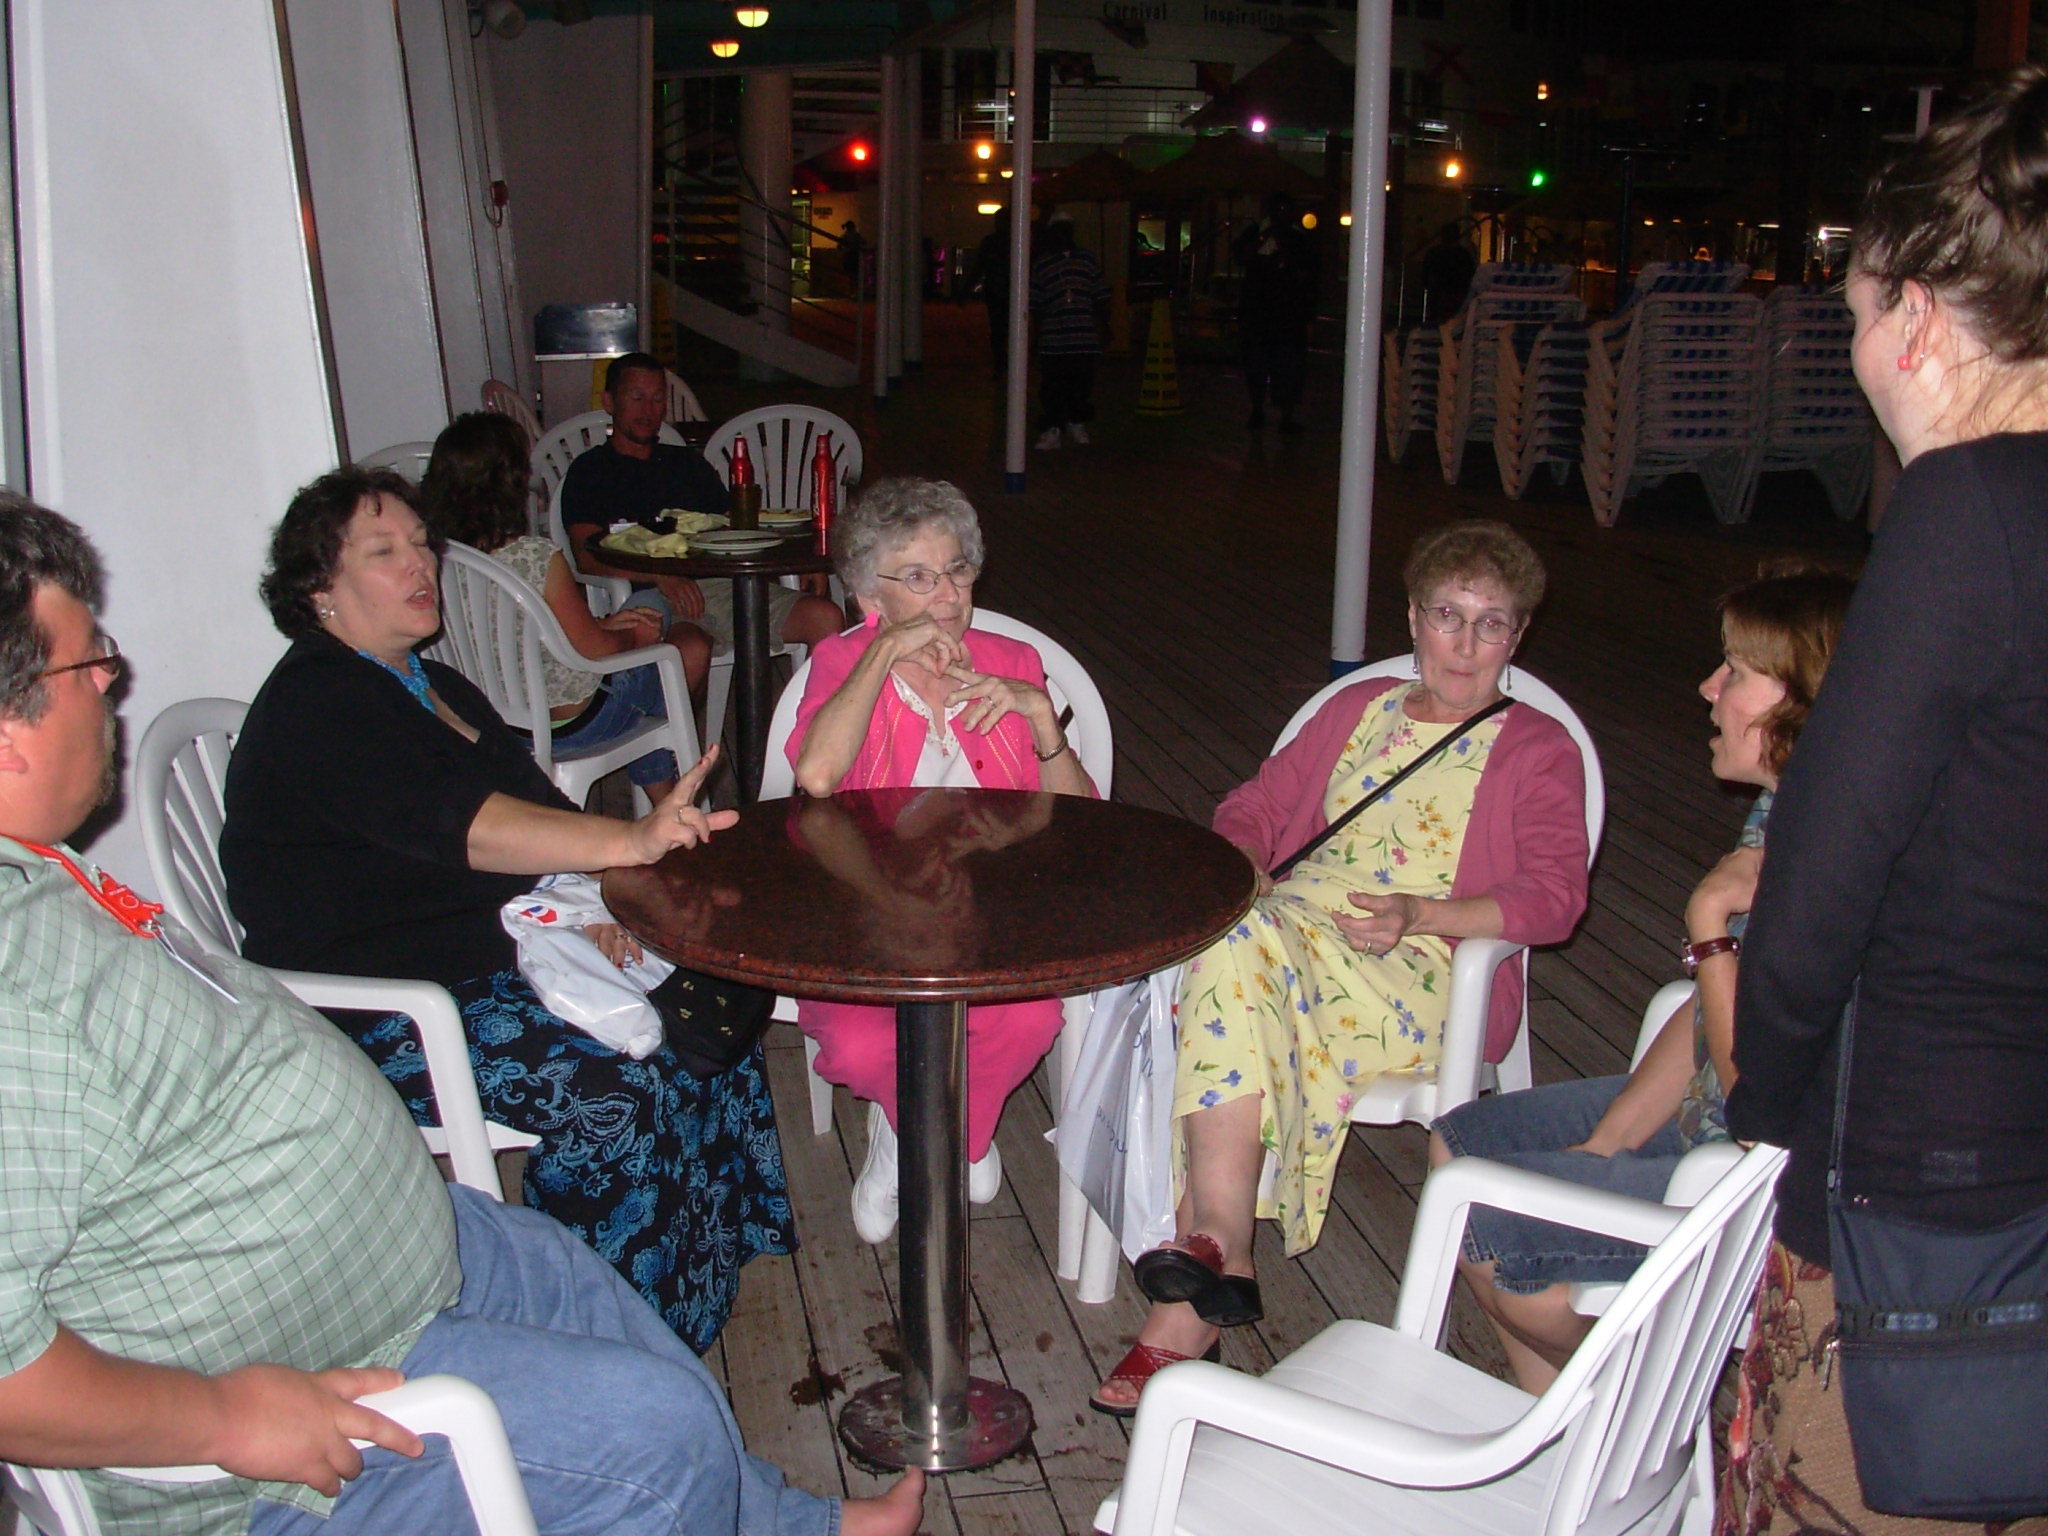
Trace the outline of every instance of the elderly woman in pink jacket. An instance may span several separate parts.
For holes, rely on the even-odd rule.
[[[1178,1004],[1174,1119],[1183,1174],[1175,1240],[1136,1261],[1137,1283],[1154,1304],[1136,1343],[1091,1401],[1101,1411],[1128,1416],[1150,1375],[1178,1359],[1216,1354],[1220,1330],[1262,1316],[1251,1251],[1256,1216],[1278,1220],[1290,1255],[1318,1239],[1354,1100],[1378,1073],[1430,1064],[1441,1051],[1452,947],[1462,937],[1502,937],[1532,945],[1565,940],[1584,909],[1587,885],[1583,763],[1564,726],[1525,704],[1473,720],[1503,698],[1501,682],[1545,586],[1541,561],[1522,536],[1497,521],[1445,524],[1418,541],[1404,569],[1416,658],[1414,680],[1369,680],[1337,693],[1257,776],[1225,798],[1213,822],[1260,869],[1262,893],[1244,922],[1188,965]],[[1521,968],[1499,970],[1489,1012],[1489,1055],[1504,1053],[1521,1011]],[[1275,885],[1267,873],[1363,799],[1366,808]],[[1389,794],[1374,794],[1449,733],[1452,741]],[[1277,1166],[1270,1194],[1260,1190],[1267,1154]]]
[[[1039,790],[1093,797],[1097,792],[1069,745],[1047,692],[1042,661],[1029,644],[969,628],[973,587],[985,548],[974,509],[948,482],[903,478],[877,482],[840,518],[833,531],[835,567],[866,613],[865,623],[817,645],[788,750],[801,789],[817,797],[845,789],[948,786]],[[802,1001],[798,1026],[820,1044],[816,1070],[870,1102],[867,1157],[851,1198],[856,1229],[871,1244],[886,1240],[897,1220],[895,1020],[888,1008]],[[1063,1020],[1057,999],[969,1008],[967,1026],[967,1140],[970,1197],[986,1204],[1000,1189],[1001,1165],[992,1141],[1003,1103],[1051,1047]]]

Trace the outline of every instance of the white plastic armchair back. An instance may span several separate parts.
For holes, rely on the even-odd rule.
[[[716,427],[705,450],[710,463],[728,483],[734,437],[745,435],[765,506],[812,510],[815,498],[810,468],[819,432],[831,431],[833,460],[839,472],[842,495],[862,478],[865,457],[857,432],[845,419],[818,407],[792,404],[761,408],[739,414]]]
[[[668,393],[668,421],[673,422],[701,422],[710,419],[691,386],[673,370],[665,370]]]
[[[1470,1158],[1434,1170],[1423,1193],[1392,1329],[1350,1319],[1333,1324],[1258,1379],[1200,1361],[1172,1365],[1153,1378],[1140,1402],[1121,1493],[1097,1515],[1097,1528],[1128,1536],[1231,1532],[1233,1536],[1321,1529],[1655,1536],[1705,1528],[1713,1503],[1708,1405],[1730,1347],[1745,1324],[1768,1241],[1773,1190],[1785,1153],[1762,1145],[1749,1152],[1686,1212]],[[1482,1203],[1652,1245],[1652,1251],[1549,1389],[1536,1399],[1438,1351],[1469,1208]]]
[[[357,461],[359,467],[383,467],[395,470],[416,484],[422,479],[431,456],[434,445],[431,441],[412,441],[392,445],[361,456]]]
[[[417,1377],[390,1391],[367,1395],[358,1401],[420,1434],[445,1436],[449,1440],[479,1536],[537,1536],[537,1529],[501,1418],[490,1396],[472,1383],[456,1376],[439,1374]],[[23,1521],[17,1533],[36,1532],[44,1536],[101,1536],[99,1526],[78,1473],[8,1465],[3,1469],[7,1492]],[[107,1469],[119,1475],[176,1483],[214,1482],[230,1476],[217,1466]]]
[[[545,600],[502,563],[468,546],[452,542],[445,549],[441,577],[444,618],[443,633],[426,654],[455,668],[477,686],[512,728],[530,733],[537,763],[571,799],[581,803],[596,778],[664,745],[676,755],[679,770],[687,770],[701,755],[679,655],[667,644],[643,647],[599,659],[584,657],[574,649]],[[647,721],[631,733],[586,752],[558,758],[553,747],[543,665],[544,656],[591,674],[593,691],[599,677],[645,664],[657,666],[669,714],[665,721]]]
[[[1057,712],[1073,711],[1066,727],[1070,744],[1103,799],[1111,793],[1114,757],[1110,721],[1098,689],[1079,662],[1064,646],[1028,623],[978,607],[974,610],[969,627],[1027,643],[1037,650],[1045,668],[1048,691]],[[794,728],[810,665],[808,657],[794,672],[770,720],[760,798],[786,797],[795,793],[794,769],[785,750]]]
[[[1454,951],[1442,1056],[1434,1073],[1385,1072],[1353,1103],[1352,1121],[1386,1125],[1410,1121],[1424,1124],[1474,1097],[1487,1085],[1506,1091],[1529,1087],[1533,1081],[1529,1055],[1526,948],[1505,940],[1462,940]],[[1513,667],[1502,682],[1504,692],[1552,717],[1565,727],[1580,751],[1584,773],[1589,868],[1603,831],[1606,799],[1604,777],[1590,734],[1572,708],[1548,685],[1522,667]],[[1524,967],[1522,1019],[1507,1056],[1496,1066],[1484,1060],[1487,1018],[1495,970],[1512,957]],[[1278,735],[1273,751],[1281,751],[1334,694],[1361,681],[1380,678],[1404,679],[1415,675],[1412,653],[1374,662],[1323,687],[1301,707]]]
[[[508,416],[520,425],[530,445],[538,443],[543,434],[532,401],[512,385],[494,378],[488,380],[481,386],[480,397],[483,408]]]
[[[239,957],[243,931],[230,910],[218,854],[227,766],[248,706],[230,699],[202,698],[175,703],[157,716],[144,734],[136,755],[137,798],[146,855],[167,911],[212,953]],[[503,1197],[493,1148],[532,1146],[538,1138],[484,1121],[459,1011],[446,989],[426,982],[275,971],[276,978],[307,1006],[405,1014],[413,1020],[442,1124],[422,1131],[432,1152],[448,1155],[456,1180],[496,1199]]]
[[[615,610],[630,592],[630,584],[620,578],[586,575],[581,572],[561,518],[561,491],[569,466],[580,455],[608,441],[612,419],[606,411],[596,410],[570,417],[540,436],[534,447],[531,464],[533,484],[544,489],[548,506],[546,534],[564,554],[579,583],[593,590],[593,610],[605,614]],[[665,422],[658,437],[662,443],[682,446],[683,438]]]

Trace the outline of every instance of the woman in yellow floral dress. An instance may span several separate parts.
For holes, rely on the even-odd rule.
[[[1312,1246],[1319,1234],[1352,1103],[1378,1073],[1434,1062],[1441,1048],[1452,946],[1463,937],[1502,937],[1529,945],[1563,941],[1585,907],[1587,850],[1582,762],[1562,724],[1520,704],[1479,723],[1273,886],[1268,879],[1246,920],[1189,965],[1180,996],[1175,1116],[1186,1167],[1175,1242],[1139,1258],[1138,1284],[1155,1303],[1136,1344],[1091,1401],[1101,1411],[1129,1415],[1146,1380],[1163,1365],[1214,1349],[1220,1330],[1261,1316],[1250,1253],[1256,1216],[1278,1220],[1290,1255]],[[1544,589],[1544,570],[1532,547],[1504,523],[1472,521],[1444,525],[1417,542],[1404,571],[1417,662],[1413,681],[1368,680],[1341,692],[1219,808],[1213,824],[1264,873],[1501,695],[1501,680]],[[1489,1007],[1489,1056],[1503,1051],[1521,1014],[1521,968],[1502,966]],[[1261,1196],[1260,1175],[1269,1151],[1278,1165],[1270,1195]]]

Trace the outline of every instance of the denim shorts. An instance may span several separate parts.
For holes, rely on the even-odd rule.
[[[666,702],[655,665],[647,664],[608,676],[605,697],[591,716],[574,730],[557,732],[552,739],[553,750],[560,754],[594,751],[637,729],[646,719],[666,719]],[[657,748],[627,765],[628,776],[634,784],[644,787],[673,781],[680,776],[674,752]]]
[[[1472,1100],[1438,1119],[1433,1126],[1454,1156],[1476,1156],[1595,1188],[1661,1202],[1673,1170],[1689,1147],[1672,1119],[1650,1136],[1640,1148],[1610,1157],[1568,1149],[1587,1138],[1628,1081],[1626,1075],[1566,1082]],[[1557,1283],[1611,1283],[1627,1280],[1648,1252],[1643,1246],[1476,1204],[1469,1215],[1463,1254],[1474,1263],[1494,1262],[1497,1289],[1531,1295]]]

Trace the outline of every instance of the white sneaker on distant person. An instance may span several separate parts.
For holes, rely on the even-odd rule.
[[[994,1200],[1000,1192],[1002,1183],[1002,1162],[998,1148],[992,1142],[985,1156],[968,1164],[968,1186],[969,1198],[973,1203],[985,1205]]]
[[[1062,444],[1062,435],[1059,427],[1049,427],[1039,435],[1034,444],[1036,450],[1043,451],[1058,449]]]
[[[1067,425],[1066,430],[1069,441],[1076,445],[1089,445],[1091,440],[1084,424],[1076,422]]]
[[[871,1244],[880,1244],[892,1234],[897,1226],[899,1205],[898,1166],[898,1140],[880,1103],[869,1103],[867,1149],[864,1164],[851,1192],[852,1219],[859,1237]]]

